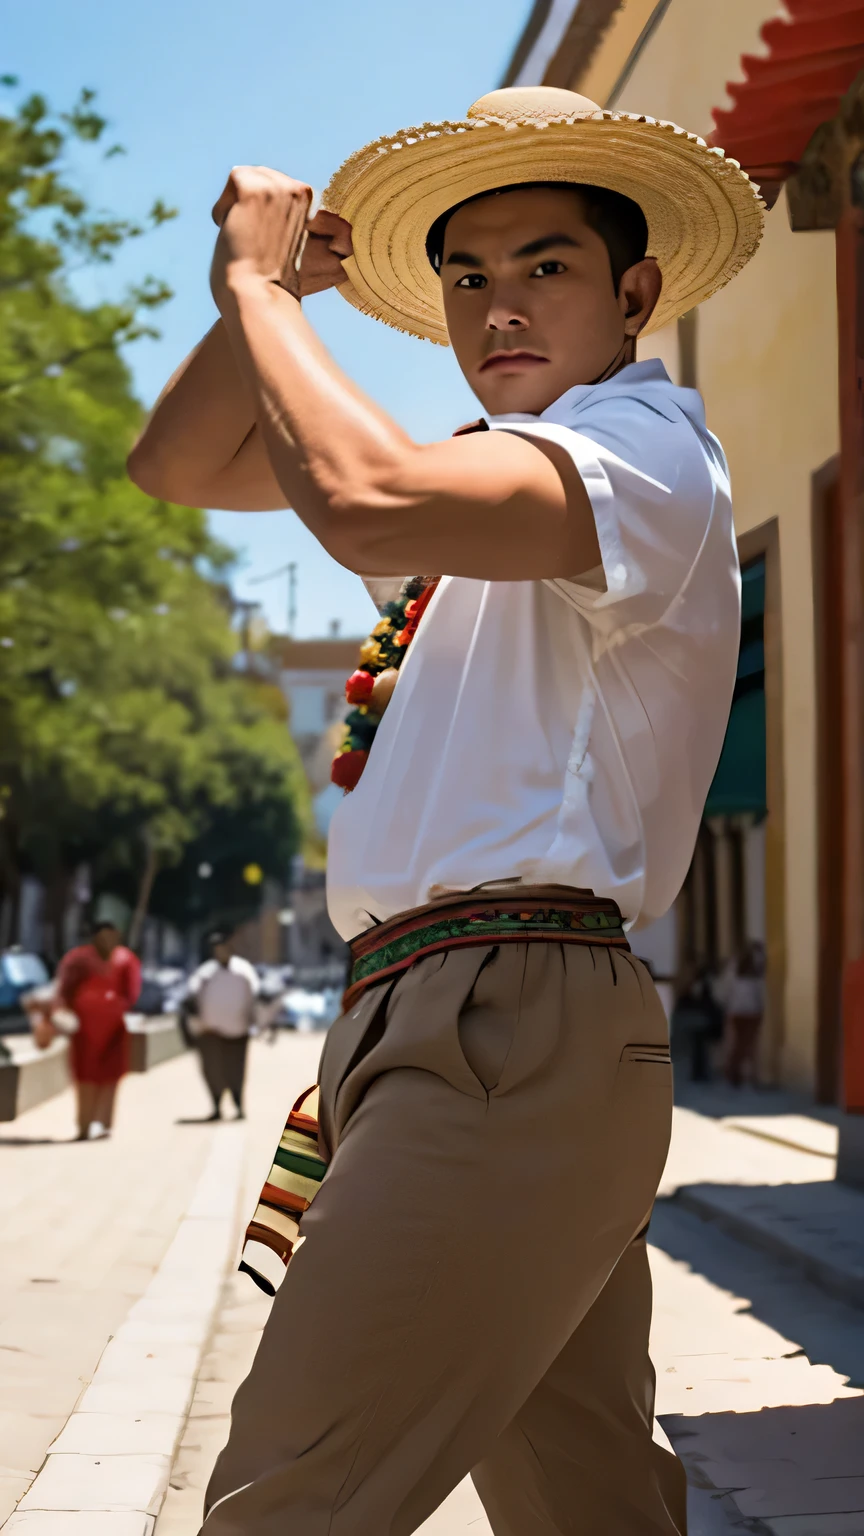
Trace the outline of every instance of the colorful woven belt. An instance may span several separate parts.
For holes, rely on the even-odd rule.
[[[592,892],[564,887],[530,887],[510,896],[491,895],[487,892],[456,893],[427,906],[411,910],[366,931],[351,942],[352,965],[349,984],[342,1003],[347,1011],[367,987],[402,972],[423,956],[454,947],[520,942],[578,943],[629,948],[619,909],[613,901],[595,897]]]

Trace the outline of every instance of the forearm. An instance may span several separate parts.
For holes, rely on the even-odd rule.
[[[363,504],[382,495],[416,447],[407,435],[343,374],[303,315],[299,302],[278,285],[242,274],[230,283],[221,303],[226,329],[249,395],[254,399],[257,422],[276,478],[286,498],[314,534],[334,553],[333,541],[340,542],[346,523],[357,523]]]

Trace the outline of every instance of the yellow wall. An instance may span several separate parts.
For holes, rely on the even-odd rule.
[[[811,545],[811,473],[838,451],[836,300],[833,233],[791,234],[783,197],[768,216],[764,243],[747,270],[700,310],[698,320],[698,375],[710,425],[724,445],[730,464],[737,526],[741,533],[775,516],[779,519],[783,622],[787,952],[786,1014],[782,1074],[789,1083],[812,1083],[816,1024],[817,936],[817,875],[815,671]],[[725,81],[740,76],[739,55],[759,48],[758,27],[778,9],[774,0],[727,0],[717,11],[702,0],[674,0],[643,52],[616,106],[673,120],[706,136],[712,130],[711,107],[725,104]],[[647,341],[642,354],[668,350],[670,339],[661,332],[654,348]]]

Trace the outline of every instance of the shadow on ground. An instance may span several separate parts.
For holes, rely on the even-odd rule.
[[[798,1114],[830,1124],[838,1124],[842,1116],[837,1106],[816,1105],[806,1093],[778,1088],[754,1088],[747,1086],[736,1089],[719,1080],[703,1083],[688,1082],[686,1064],[676,1060],[675,1081],[675,1104],[714,1119],[743,1116],[768,1116]]]
[[[690,1483],[719,1493],[718,1504],[733,1528],[776,1536],[860,1536],[864,1529],[864,1471],[861,1448],[864,1443],[864,1398],[849,1398],[826,1404],[766,1409],[753,1413],[723,1413],[689,1417],[677,1415],[664,1417],[663,1426],[687,1468]]]

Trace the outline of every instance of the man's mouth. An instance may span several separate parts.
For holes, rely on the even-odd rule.
[[[540,354],[521,349],[496,351],[484,360],[479,371],[517,374],[529,371],[539,366],[547,364],[549,360]]]

